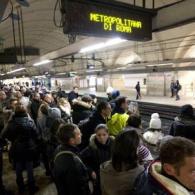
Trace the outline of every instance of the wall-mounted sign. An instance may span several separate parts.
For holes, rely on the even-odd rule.
[[[64,33],[72,33],[80,35],[92,36],[105,37],[119,37],[130,40],[137,40],[144,41],[152,39],[152,18],[151,13],[146,11],[143,9],[137,9],[132,7],[128,5],[115,2],[105,2],[101,0],[96,1],[84,0],[65,0],[66,3],[64,3],[66,12],[66,18],[64,28]]]

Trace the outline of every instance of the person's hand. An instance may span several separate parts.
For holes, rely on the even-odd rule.
[[[96,180],[97,176],[95,172],[93,171],[91,174],[92,179]]]

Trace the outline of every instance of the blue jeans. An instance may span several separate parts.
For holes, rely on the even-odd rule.
[[[33,188],[35,184],[35,182],[33,172],[33,162],[16,162],[16,181],[19,188],[24,188],[24,186],[23,171],[26,170],[27,172],[28,181],[28,185],[31,189],[31,187]]]

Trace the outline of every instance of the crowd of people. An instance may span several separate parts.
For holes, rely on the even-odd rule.
[[[142,118],[138,111],[131,110],[127,98],[122,96],[118,92],[112,93],[108,91],[108,101],[98,101],[95,95],[91,94],[87,94],[80,97],[78,93],[78,87],[74,87],[72,91],[67,94],[61,89],[55,92],[43,90],[38,86],[31,88],[17,84],[13,85],[1,85],[0,96],[0,193],[3,195],[12,194],[3,184],[3,148],[8,145],[9,160],[16,174],[16,181],[20,195],[25,192],[27,187],[30,194],[35,194],[39,189],[38,184],[34,176],[34,168],[43,163],[46,175],[54,181],[58,195],[150,195],[154,194],[161,195],[189,195],[195,193],[195,119],[192,105],[187,105],[182,106],[180,114],[170,126],[169,134],[165,135],[161,119],[159,113],[152,113],[148,128],[142,129]],[[23,171],[27,171],[27,185],[24,183]]]

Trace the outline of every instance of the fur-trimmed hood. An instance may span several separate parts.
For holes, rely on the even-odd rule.
[[[89,146],[95,149],[97,149],[98,146],[97,145],[95,142],[96,134],[93,134],[92,136],[91,134]],[[115,138],[114,136],[109,136],[109,140],[108,141],[105,145],[105,146],[109,144],[114,142]]]
[[[190,192],[184,187],[175,181],[169,178],[168,178],[161,174],[162,166],[160,162],[157,161],[152,164],[151,165],[149,171],[152,177],[171,195],[190,195]]]

